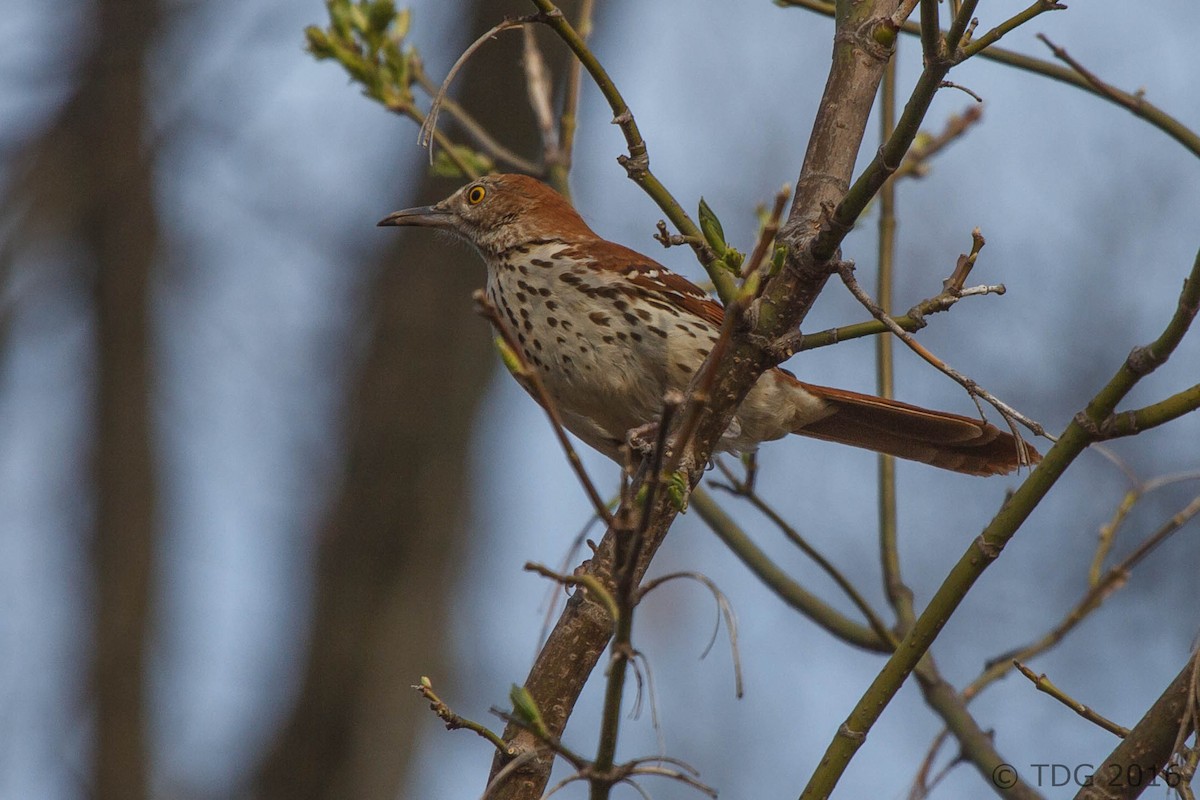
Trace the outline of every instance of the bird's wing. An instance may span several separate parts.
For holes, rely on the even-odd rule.
[[[599,269],[620,274],[632,285],[677,306],[684,311],[702,319],[716,328],[720,328],[723,320],[723,308],[704,291],[686,278],[671,271],[652,259],[624,246],[600,239],[578,243],[561,254],[568,257],[577,257],[591,261]]]

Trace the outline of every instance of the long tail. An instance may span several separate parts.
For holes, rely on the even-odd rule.
[[[954,414],[926,409],[896,401],[832,388],[801,383],[803,389],[821,399],[834,409],[834,413],[798,428],[793,432],[806,436],[856,446],[958,472],[983,476],[1009,473],[1021,465],[1032,465],[1041,461],[1041,455],[1032,446],[986,422]]]

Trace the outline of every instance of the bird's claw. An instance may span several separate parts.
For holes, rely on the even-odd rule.
[[[658,438],[659,424],[656,420],[630,430],[627,434],[627,442],[631,450],[643,458],[649,458],[653,453]]]

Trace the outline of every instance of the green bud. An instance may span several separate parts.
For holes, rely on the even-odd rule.
[[[316,26],[309,26],[305,28],[306,46],[308,52],[318,59],[327,59],[334,57],[334,50],[325,31]]]
[[[369,29],[381,34],[385,32],[397,16],[394,0],[375,0],[369,7],[367,11],[367,17]]]
[[[510,699],[513,704],[514,716],[539,735],[544,736],[546,732],[545,724],[536,702],[529,691],[523,686],[512,684],[510,691]]]
[[[371,89],[377,81],[377,72],[373,64],[369,64],[357,51],[343,47],[335,47],[335,55],[352,78],[356,81]]]
[[[391,38],[398,43],[407,37],[410,29],[412,13],[410,9],[406,8],[398,12],[393,14],[393,21],[390,33]]]
[[[709,245],[719,256],[725,253],[727,246],[720,221],[702,197],[699,202],[699,225],[704,236]]]
[[[370,30],[370,26],[365,7],[359,4],[353,4],[348,7],[347,12],[349,21],[353,29],[360,33],[364,33]]]
[[[725,252],[723,260],[731,272],[739,273],[744,262],[745,258],[744,254],[735,248],[729,247]]]
[[[673,507],[680,512],[686,512],[690,493],[690,487],[684,473],[679,470],[671,474],[667,482],[667,487],[668,497]]]
[[[453,150],[454,155],[477,174],[486,174],[494,170],[494,162],[486,156],[464,145],[454,145]],[[438,149],[435,154],[432,170],[433,174],[442,177],[466,177],[456,161],[443,149]]]
[[[774,250],[771,261],[770,275],[773,276],[779,273],[782,269],[787,256],[788,250],[787,245],[777,245]]]
[[[348,0],[328,0],[327,5],[331,23],[331,30],[344,39],[349,39],[351,35],[350,4]]]

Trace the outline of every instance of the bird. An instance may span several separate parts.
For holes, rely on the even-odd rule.
[[[519,344],[525,360],[538,374],[567,431],[619,464],[631,433],[656,423],[667,391],[684,391],[719,338],[724,308],[697,285],[648,257],[596,234],[564,196],[537,178],[519,174],[492,174],[473,180],[436,204],[397,211],[380,220],[378,226],[414,226],[446,232],[473,245],[487,266],[486,296]],[[786,370],[776,366],[765,371],[746,395],[715,449],[739,454],[755,451],[760,443],[794,434],[851,445],[961,473],[983,476],[1009,473],[1024,463],[1036,463],[1040,456],[1016,437],[985,421],[846,390],[805,383]]]

